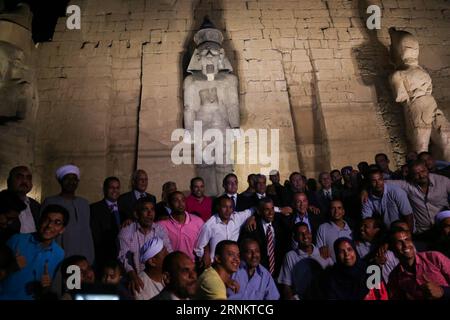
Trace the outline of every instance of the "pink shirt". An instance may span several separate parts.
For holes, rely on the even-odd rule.
[[[173,251],[181,251],[187,254],[193,260],[195,260],[194,253],[194,249],[196,245],[198,236],[201,228],[204,223],[203,220],[195,215],[190,214],[186,211],[186,219],[184,224],[178,223],[171,215],[169,219],[164,220],[157,222],[167,231],[171,244]]]
[[[199,199],[195,197],[191,194],[186,199],[186,211],[192,214],[195,214],[201,217],[204,222],[205,222],[211,217],[212,205],[212,198],[206,196],[201,200],[203,201],[199,202]]]
[[[388,286],[393,300],[394,299],[424,299],[424,297],[420,286],[427,282],[425,278],[443,287],[448,287],[450,284],[450,259],[438,252],[434,251],[428,251],[424,252],[416,252],[416,274],[406,271],[401,264],[400,264],[390,273]]]

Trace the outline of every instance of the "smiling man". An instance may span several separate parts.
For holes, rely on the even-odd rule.
[[[285,300],[300,299],[304,299],[309,290],[313,279],[321,274],[321,270],[333,265],[333,261],[330,257],[323,259],[320,254],[319,249],[313,245],[313,238],[310,230],[308,224],[299,221],[293,228],[293,239],[298,243],[298,247],[288,252],[285,256],[284,261],[278,279],[283,296]]]
[[[212,260],[214,260],[216,245],[223,240],[230,240],[237,241],[239,237],[240,229],[251,215],[252,217],[253,209],[248,209],[241,212],[233,212],[232,200],[226,196],[221,196],[218,201],[218,213],[213,216],[202,226],[197,242],[195,250],[196,256],[202,260],[205,267],[209,267]],[[209,245],[209,251],[204,248]],[[210,253],[208,257],[208,252]]]
[[[58,268],[64,257],[64,250],[53,240],[64,232],[69,220],[69,214],[65,208],[58,205],[50,205],[45,207],[41,215],[38,232],[27,234],[16,234],[9,240],[7,244],[16,255],[16,260],[19,270],[7,277],[0,285],[0,300],[27,300],[38,299],[42,294],[50,289]]]
[[[392,231],[390,242],[392,249],[399,260],[399,264],[391,273],[389,277],[389,291],[391,299],[405,299],[414,300],[431,299],[433,300],[440,299],[450,300],[450,260],[441,253],[433,251],[421,252],[417,252],[412,240],[410,232],[397,229]]]
[[[226,287],[232,283],[231,275],[238,270],[240,263],[239,248],[237,242],[229,240],[223,240],[216,246],[214,262],[212,266],[204,271],[199,278],[199,286],[198,299],[203,300],[227,300]]]
[[[239,290],[236,294],[232,289],[228,289],[228,300],[278,300],[280,296],[275,283],[268,270],[260,264],[261,256],[259,245],[257,241],[253,239],[247,238],[242,241],[241,246],[241,264],[238,271],[232,275],[232,279],[239,283]]]

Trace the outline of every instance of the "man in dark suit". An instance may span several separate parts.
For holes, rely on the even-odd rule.
[[[156,204],[155,213],[156,213],[155,217],[155,221],[157,221],[168,218],[171,212],[170,205],[169,207],[168,200],[168,196],[173,192],[177,191],[177,187],[176,183],[172,181],[168,181],[163,184],[162,189],[161,201]]]
[[[267,193],[270,194],[275,195],[279,198],[278,199],[280,202],[278,205],[281,205],[281,200],[282,200],[284,192],[285,192],[285,188],[280,182],[280,175],[278,170],[271,170],[269,177],[269,178],[272,183],[272,184],[267,187]]]
[[[109,177],[105,179],[103,186],[104,199],[90,205],[90,224],[94,245],[95,255],[95,259],[94,263],[96,267],[97,271],[101,272],[105,264],[113,260],[116,260],[118,255],[118,245],[117,238],[121,223],[125,219],[120,214],[118,206],[118,200],[120,193],[120,182],[118,178],[114,177]]]
[[[260,199],[267,198],[273,199],[272,200],[275,206],[280,206],[280,201],[277,195],[275,194],[270,194],[266,193],[267,189],[267,181],[266,176],[261,174],[257,174],[255,178],[256,183],[255,184],[255,193],[251,198],[252,202],[251,203],[253,207],[257,207]]]
[[[222,195],[226,195],[233,200],[233,209],[238,212],[243,211],[252,207],[253,202],[251,197],[247,197],[237,193],[238,187],[238,179],[236,175],[231,172],[224,177],[223,182],[224,194]],[[213,213],[217,213],[218,198],[215,198],[213,202]]]
[[[259,201],[258,208],[258,215],[255,217],[256,221],[256,230],[250,231],[244,227],[241,232],[240,237],[240,241],[246,238],[251,238],[256,240],[260,244],[261,258],[261,264],[271,273],[274,278],[277,278],[286,252],[290,249],[289,242],[290,233],[285,230],[280,213],[275,213],[273,201],[269,198],[264,198]],[[273,258],[271,258],[271,247],[270,243],[272,237],[273,254]]]
[[[313,213],[309,210],[309,201],[307,196],[304,192],[294,193],[292,206],[293,214],[283,217],[283,222],[288,233],[292,234],[295,224],[302,222],[308,225],[309,229],[313,236],[313,241],[315,241],[317,231],[320,225],[324,222],[326,216],[322,213],[319,214]],[[290,243],[290,250],[292,244],[296,248],[297,244],[294,243]]]
[[[309,205],[309,209],[319,214],[319,210],[315,194],[307,190],[306,177],[302,176],[299,172],[292,172],[289,177],[289,185],[285,188],[283,196],[281,200],[281,206],[291,206],[293,202],[293,198],[295,193],[301,192],[306,194],[308,198]]]
[[[118,200],[118,204],[121,214],[129,219],[134,219],[133,214],[134,210],[134,206],[136,202],[139,198],[150,197],[156,204],[156,197],[153,195],[146,192],[148,184],[148,178],[147,173],[143,170],[138,169],[134,172],[132,176],[132,191],[128,192],[121,195]]]
[[[321,213],[324,217],[329,213],[331,200],[334,199],[341,199],[341,194],[340,190],[332,186],[331,175],[327,172],[321,172],[319,175],[319,182],[322,186],[321,190],[317,191],[316,196],[317,202]]]
[[[166,256],[164,259],[162,269],[164,282],[166,286],[159,294],[151,300],[179,300],[192,299],[196,294],[198,286],[197,283],[197,275],[194,263],[186,254],[180,251],[174,251]]]
[[[38,226],[39,216],[41,206],[37,201],[27,196],[27,194],[31,191],[33,186],[32,179],[32,174],[29,168],[25,166],[17,166],[10,170],[7,182],[7,189],[15,193],[24,203],[26,207],[19,215],[20,225],[20,233],[31,233],[36,231],[36,226]]]

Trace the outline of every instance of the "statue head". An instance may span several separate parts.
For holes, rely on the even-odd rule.
[[[5,2],[0,7],[0,29],[4,31],[0,35],[0,97],[2,97],[2,104],[3,108],[0,112],[0,122],[18,119],[24,119],[28,111],[32,109],[34,94],[33,77],[33,71],[31,67],[31,56],[33,45],[31,34],[31,28],[32,14],[28,5],[23,3],[12,2],[8,7]]]
[[[210,81],[214,80],[215,76],[221,71],[232,72],[232,68],[231,65],[226,57],[224,49],[222,48],[223,36],[221,32],[217,29],[214,26],[206,16],[205,19],[199,31],[194,35],[194,41],[197,46],[192,57],[189,65],[187,71],[192,73],[195,71],[201,71],[207,78]]]
[[[1,112],[0,117],[10,117],[20,119],[25,118],[26,112],[32,107],[33,101],[32,72],[29,68],[26,56],[22,50],[6,42],[0,41],[0,95],[6,108],[3,108]]]
[[[390,49],[391,53],[391,59],[395,66],[400,67],[404,65],[418,65],[419,49],[419,44],[416,38],[410,33],[405,31],[397,30],[394,28],[390,28],[389,32],[391,39],[391,45]]]

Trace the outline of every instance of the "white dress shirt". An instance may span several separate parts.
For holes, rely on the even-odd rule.
[[[21,211],[19,215],[19,219],[21,224],[20,231],[20,233],[31,233],[36,232],[36,228],[32,212],[31,211],[30,204],[30,200],[27,196],[23,201],[25,203],[26,207],[23,211]]]
[[[201,230],[194,251],[197,257],[201,258],[204,254],[204,248],[210,243],[210,254],[212,261],[214,257],[216,245],[223,240],[229,240],[238,241],[240,230],[245,221],[253,214],[253,209],[247,209],[247,210],[232,213],[229,221],[225,224],[220,218],[218,214],[214,214],[211,218],[206,221]]]

